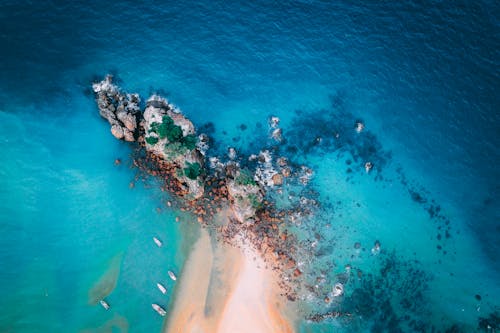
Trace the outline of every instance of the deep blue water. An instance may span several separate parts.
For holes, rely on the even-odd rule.
[[[106,330],[106,324],[133,332],[160,331],[162,321],[150,310],[150,302],[159,298],[155,285],[168,268],[181,269],[183,258],[179,246],[183,236],[174,220],[176,213],[163,207],[164,195],[138,181],[133,191],[128,188],[136,173],[130,167],[129,147],[111,137],[107,124],[100,119],[90,91],[90,82],[112,72],[122,87],[146,97],[151,92],[162,92],[199,126],[213,121],[215,128],[213,135],[220,149],[233,145],[243,152],[259,148],[258,127],[272,114],[281,117],[287,141],[282,150],[316,169],[314,183],[323,205],[318,230],[325,236],[321,260],[339,270],[348,263],[373,276],[371,284],[381,284],[377,267],[392,259],[393,274],[386,275],[384,280],[417,282],[411,276],[429,276],[422,301],[414,301],[417,310],[425,306],[432,314],[418,318],[443,331],[456,323],[469,332],[477,328],[477,319],[498,310],[500,234],[499,189],[500,75],[498,61],[500,57],[500,6],[493,1],[457,2],[356,3],[340,2],[222,2],[206,1],[159,4],[153,1],[108,3],[93,1],[58,2],[1,1],[0,8],[0,146],[3,159],[0,165],[0,250],[1,332]],[[114,305],[111,313],[89,303],[89,292],[110,265],[120,271],[108,300]],[[366,323],[329,322],[319,326],[303,323],[300,331],[378,331],[370,322],[385,322],[371,309]],[[369,250],[377,238],[387,252],[379,259],[352,250],[357,240]],[[353,135],[352,125],[359,118],[367,125],[362,137]],[[361,166],[367,158],[375,162],[375,171],[367,176]],[[157,234],[169,244],[158,252],[151,240]],[[416,296],[396,289],[388,294],[392,300]],[[365,308],[353,299],[346,299],[346,308]],[[414,309],[399,308],[396,312],[416,316]],[[320,147],[309,144],[320,135],[324,140]],[[363,288],[352,281],[351,291],[367,292]],[[123,164],[114,167],[114,158],[122,158]],[[242,122],[249,127],[245,132],[238,128]],[[340,133],[340,141],[333,140],[333,133]],[[397,329],[387,324],[386,331]]]

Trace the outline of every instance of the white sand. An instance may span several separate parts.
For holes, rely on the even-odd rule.
[[[294,330],[292,326],[283,315],[284,311],[283,299],[279,296],[277,287],[276,275],[268,269],[264,268],[265,264],[257,253],[246,248],[245,253],[241,252],[242,258],[242,266],[233,291],[226,303],[221,317],[219,323],[217,332],[237,332],[241,333],[268,332],[293,332]]]
[[[206,231],[202,231],[202,235],[195,245],[192,252],[180,277],[180,283],[173,309],[169,315],[167,324],[164,331],[169,333],[176,332],[188,333],[235,332],[243,333],[248,332],[294,332],[293,326],[289,319],[284,316],[285,308],[285,301],[279,294],[277,275],[271,269],[266,269],[263,261],[258,253],[248,247],[243,250],[224,245],[216,244],[214,252],[209,236]]]

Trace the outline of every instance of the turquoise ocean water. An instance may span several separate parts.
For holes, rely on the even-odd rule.
[[[498,312],[500,295],[498,182],[499,140],[499,6],[492,2],[412,2],[402,3],[260,2],[122,2],[1,1],[0,6],[0,162],[0,332],[159,332],[163,321],[149,306],[153,301],[168,307],[175,286],[166,277],[167,270],[181,271],[185,256],[182,245],[193,231],[174,221],[179,212],[164,206],[168,196],[160,191],[152,179],[134,181],[137,171],[131,167],[130,146],[111,137],[108,124],[100,118],[90,90],[91,82],[113,72],[122,88],[145,97],[154,91],[164,94],[200,127],[213,122],[215,150],[224,151],[230,145],[243,152],[255,152],[266,142],[268,116],[280,116],[285,140],[279,151],[315,169],[313,182],[321,207],[312,221],[300,229],[305,240],[319,232],[314,269],[341,279],[346,265],[351,265],[352,272],[340,310],[354,312],[356,319],[328,321],[321,324],[299,323],[299,332],[452,332],[476,332],[481,319]],[[105,295],[112,307],[108,312],[94,302]],[[165,297],[156,289],[155,282],[162,282],[170,289]],[[358,136],[353,125],[360,119],[367,125]],[[374,257],[370,250],[378,239],[382,252]],[[374,163],[374,170],[366,175],[363,165],[368,160]],[[329,311],[327,305],[310,304],[316,312]],[[165,241],[160,249],[152,241],[153,235]]]

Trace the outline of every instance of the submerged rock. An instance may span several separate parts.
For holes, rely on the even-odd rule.
[[[277,178],[273,178],[278,172],[273,165],[273,159],[271,154],[268,150],[264,150],[259,153],[258,158],[258,166],[256,170],[256,178],[258,183],[263,187],[267,186],[271,186],[278,185],[273,181]]]
[[[332,290],[332,294],[334,297],[338,297],[344,294],[344,289],[343,284],[339,283],[336,283],[333,288]]]

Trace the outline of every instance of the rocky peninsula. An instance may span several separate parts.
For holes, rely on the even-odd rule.
[[[218,243],[240,250],[238,255],[229,257],[233,264],[237,257],[246,268],[240,271],[255,274],[255,270],[248,268],[248,252],[272,272],[274,283],[280,287],[272,289],[263,306],[269,309],[269,298],[275,298],[276,289],[283,300],[293,301],[297,300],[303,272],[304,255],[296,236],[290,230],[289,225],[295,224],[310,213],[315,201],[302,196],[293,204],[278,209],[273,197],[278,193],[282,194],[285,186],[302,188],[307,185],[313,173],[309,168],[291,163],[288,158],[279,155],[269,148],[248,156],[240,156],[234,148],[228,148],[226,156],[209,156],[207,152],[210,142],[208,135],[198,132],[192,122],[176,107],[160,96],[152,95],[141,110],[140,95],[124,93],[112,81],[111,75],[93,85],[97,104],[101,116],[109,122],[112,134],[118,139],[135,143],[134,165],[144,172],[159,179],[164,190],[169,191],[176,200],[174,204],[178,209],[192,213],[200,224],[210,232]],[[279,144],[284,136],[277,117],[270,117],[269,122],[270,139]],[[235,313],[226,305],[238,303],[230,296],[224,306],[219,306],[221,313]],[[325,301],[335,297],[333,288],[323,296]],[[227,282],[238,290],[253,287]],[[235,328],[233,324],[221,319],[220,325]],[[276,316],[276,321],[283,324],[282,316]],[[253,281],[242,275],[241,281]],[[211,257],[206,257],[200,262],[209,262]],[[191,308],[181,313],[196,311]],[[199,257],[193,260],[199,266]],[[181,322],[169,324],[178,327]]]

